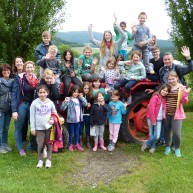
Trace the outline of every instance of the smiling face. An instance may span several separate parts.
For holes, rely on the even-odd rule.
[[[159,49],[155,49],[152,51],[153,57],[153,58],[157,60],[158,59],[160,58],[160,50]]]
[[[15,61],[15,66],[17,69],[17,71],[23,71],[24,65],[23,60],[20,58],[16,58]]]
[[[26,72],[28,75],[32,75],[34,72],[35,68],[33,63],[27,63],[26,66]]]
[[[93,82],[93,87],[95,88],[99,88],[101,83],[100,82],[99,80]]]
[[[172,65],[174,58],[173,60],[173,56],[170,54],[166,54],[168,55],[164,55],[163,60],[163,61],[167,68],[168,66],[168,68]]]
[[[43,88],[39,90],[38,93],[37,93],[39,98],[43,101],[45,101],[48,95],[48,92],[44,89]]]
[[[87,59],[90,58],[90,57],[92,53],[92,51],[88,49],[86,49],[83,53],[84,55]]]
[[[83,88],[83,93],[86,95],[89,93],[90,89],[88,85],[85,85]]]
[[[75,90],[72,94],[73,99],[74,98],[77,98],[79,95],[79,90]]]
[[[3,68],[2,71],[2,75],[5,79],[9,79],[11,71],[9,71],[11,70],[7,68]]]
[[[139,24],[142,25],[144,24],[147,18],[146,15],[139,15],[138,20],[139,20]]]
[[[115,102],[119,101],[119,99],[120,97],[116,95],[113,95],[113,93],[111,98],[113,102]]]
[[[47,84],[51,84],[53,81],[54,76],[52,75],[46,75],[45,74],[44,79]]]
[[[97,101],[100,102],[104,101],[104,97],[100,92],[98,95]]]
[[[45,45],[49,45],[49,43],[51,39],[51,37],[47,35],[48,36],[43,36],[42,39]]]
[[[134,64],[138,64],[140,62],[141,58],[139,55],[135,54],[132,56],[132,59]]]
[[[160,95],[163,97],[165,97],[168,93],[168,88],[166,87],[160,91]]]
[[[112,38],[112,36],[110,32],[105,32],[104,37],[104,39],[107,41],[105,42],[110,42]]]
[[[65,57],[67,61],[70,61],[72,57],[73,56],[69,53],[71,52],[67,52]]]
[[[172,86],[174,86],[178,84],[178,77],[174,76],[168,76],[168,83]]]
[[[107,65],[108,69],[114,69],[115,66],[113,61],[109,62]]]

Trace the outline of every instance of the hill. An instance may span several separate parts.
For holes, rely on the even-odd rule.
[[[89,43],[89,36],[88,31],[70,31],[68,32],[58,32],[56,33],[56,37],[57,37],[65,41],[70,42],[74,42],[80,44],[85,44]],[[162,48],[169,49],[174,48],[174,46],[170,40],[159,40],[158,38],[157,43],[157,45],[161,47]],[[95,39],[100,40],[102,39],[103,35],[103,33],[97,32],[93,32],[93,35]],[[132,47],[132,44],[131,45]]]

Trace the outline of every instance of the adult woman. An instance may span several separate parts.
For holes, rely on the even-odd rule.
[[[88,29],[90,37],[90,42],[91,42],[96,45],[96,46],[100,48],[100,53],[99,70],[100,70],[105,67],[107,60],[113,56],[117,56],[118,54],[119,47],[121,46],[123,42],[127,37],[125,33],[123,31],[119,25],[115,24],[120,34],[121,35],[119,40],[114,42],[113,37],[111,31],[108,30],[104,32],[102,41],[97,41],[99,40],[94,39],[92,31],[92,25],[91,23],[88,27]],[[114,17],[116,17],[115,14]]]
[[[79,64],[78,61],[75,61],[73,52],[70,50],[65,50],[63,54],[64,59],[64,63],[61,68],[62,68],[62,73],[61,78],[64,84],[64,99],[68,94],[68,92],[70,85],[71,82],[76,85],[81,86],[82,86],[82,80],[80,75],[81,69]]]
[[[11,95],[10,95],[13,82],[13,78],[11,78],[11,66],[8,64],[2,64],[0,68],[0,153],[9,153],[7,152],[12,150],[12,149],[8,144],[8,131],[11,119],[11,111],[10,100]]]
[[[34,62],[30,61],[25,62],[26,72],[24,73],[22,78],[19,78],[19,76],[15,77],[12,91],[11,100],[12,116],[14,120],[15,126],[15,138],[17,147],[19,152],[21,156],[25,156],[26,154],[23,148],[22,137],[22,127],[27,120],[28,123],[29,119],[29,114],[30,106],[34,98],[34,94],[35,88],[38,84],[38,80],[34,74],[35,66]]]

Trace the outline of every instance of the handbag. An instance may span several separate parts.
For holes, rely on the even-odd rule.
[[[90,129],[90,136],[96,136],[96,127],[95,126],[91,126]]]

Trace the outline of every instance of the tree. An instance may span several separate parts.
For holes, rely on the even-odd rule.
[[[25,0],[27,1],[19,0],[1,0],[0,9],[0,27],[1,31],[0,36],[0,40],[1,50],[0,55],[1,61],[7,62],[11,64],[13,60],[17,55],[22,56],[25,60],[29,59],[34,60],[33,54],[37,45],[41,42],[41,35],[43,31],[48,30],[53,32],[58,25],[62,22],[64,22],[64,18],[65,14],[61,11],[65,8],[66,0]]]
[[[171,33],[170,31],[171,38],[175,45],[177,50],[177,54],[176,55],[180,60],[185,59],[181,57],[180,51],[181,46],[184,45],[188,46],[190,49],[193,58],[193,0],[165,0],[166,7],[168,14],[171,18],[172,26]],[[192,73],[188,75],[189,77],[189,81],[193,86],[193,73]]]

